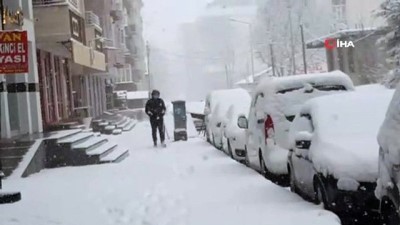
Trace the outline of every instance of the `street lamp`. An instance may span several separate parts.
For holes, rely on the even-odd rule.
[[[253,83],[255,82],[255,78],[254,63],[254,52],[253,39],[252,32],[253,28],[253,24],[249,22],[239,20],[231,18],[230,17],[230,21],[233,22],[234,22],[247,25],[249,28],[250,47],[251,55],[250,53],[251,59],[251,69],[252,73]]]

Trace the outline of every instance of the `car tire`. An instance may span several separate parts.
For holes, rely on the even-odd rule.
[[[215,137],[213,133],[212,136],[212,145],[216,148],[218,149],[215,142]]]
[[[244,164],[248,167],[250,167],[250,164],[248,156],[247,145],[245,147],[245,159]]]
[[[295,177],[294,176],[294,172],[293,174],[289,166],[288,167],[288,174],[290,181],[289,185],[290,187],[290,191],[297,194],[299,193],[298,189],[296,185]]]
[[[261,151],[260,150],[259,157],[259,161],[261,170],[260,172],[263,177],[268,178],[268,170],[265,164],[265,162],[262,155]]]
[[[229,155],[232,159],[234,159],[232,150],[231,145],[229,139],[228,139],[227,143],[228,147],[228,151]]]
[[[388,225],[396,225],[400,224],[400,220],[398,212],[395,207],[394,204],[389,201],[387,201],[384,208],[382,209],[381,214],[381,224]]]
[[[323,204],[324,209],[329,210],[330,210],[331,207],[328,205],[330,205],[327,198],[327,193],[326,195],[325,189],[321,183],[321,182],[316,181],[314,185],[315,195],[315,203],[318,204]]]

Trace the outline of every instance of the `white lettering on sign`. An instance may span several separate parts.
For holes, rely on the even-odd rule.
[[[26,51],[23,43],[4,43],[0,44],[0,54],[24,54]]]

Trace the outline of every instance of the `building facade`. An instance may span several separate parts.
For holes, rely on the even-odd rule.
[[[100,16],[100,22],[105,40],[103,44],[103,50],[106,55],[106,78],[107,108],[114,108],[114,91],[134,91],[140,89],[144,74],[144,47],[142,21],[140,12],[143,5],[141,0],[100,0],[96,1],[92,0],[85,0],[86,10],[91,11]]]
[[[102,113],[105,109],[105,82],[103,77],[96,74],[106,72],[105,57],[101,47],[102,30],[99,24],[98,17],[94,14],[86,13],[84,0],[33,0],[33,12],[35,20],[35,28],[37,47],[37,67],[39,72],[42,114],[44,128],[49,129],[62,123],[74,121],[84,118],[94,117]]]
[[[28,34],[28,49],[29,73],[17,74],[0,75],[0,116],[1,120],[0,129],[0,138],[7,139],[16,136],[41,132],[43,131],[42,123],[40,98],[39,89],[39,80],[38,71],[36,65],[36,49],[33,13],[31,0],[3,0],[2,2],[5,10],[7,10],[13,14],[17,12],[22,12],[23,16],[23,24],[16,24],[12,21],[3,18],[3,26],[4,30],[26,30]]]

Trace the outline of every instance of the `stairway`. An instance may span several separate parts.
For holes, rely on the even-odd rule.
[[[64,132],[64,135],[60,135],[48,138],[46,141],[47,157],[50,168],[64,166],[77,166],[107,163],[115,163],[120,162],[129,156],[129,150],[118,145],[118,144],[111,141],[104,135],[91,132],[85,132],[81,130],[72,130],[68,132]]]
[[[3,171],[5,176],[9,176],[12,172],[13,170],[17,168],[19,164],[28,150],[33,144],[35,142],[31,141],[14,141],[9,140],[11,141],[4,141],[0,142],[0,162],[1,166],[0,170],[2,170]]]
[[[124,116],[116,115],[112,117],[105,119],[97,119],[92,121],[92,126],[93,132],[99,132],[103,134],[105,134],[112,135],[110,134],[116,135],[129,131],[133,129],[137,123],[137,121],[128,117]]]

